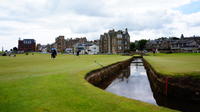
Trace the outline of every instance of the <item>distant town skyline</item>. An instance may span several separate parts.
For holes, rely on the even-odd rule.
[[[99,39],[101,34],[111,29],[122,30],[128,28],[130,36],[131,41],[142,39],[154,39],[159,37],[168,36],[166,37],[173,36],[180,37],[181,33],[185,36],[200,35],[200,7],[200,0],[131,0],[108,0],[110,1],[104,0],[58,0],[0,0],[0,47],[8,50],[16,46],[17,47],[19,37],[24,38],[28,38],[37,40],[37,43],[45,44],[54,42],[56,37],[63,34],[66,38],[77,37],[87,37],[88,40],[92,40]]]

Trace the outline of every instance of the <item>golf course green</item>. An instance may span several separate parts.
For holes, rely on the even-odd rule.
[[[194,78],[200,78],[200,53],[183,53],[165,54],[160,53],[156,54],[152,54],[149,56],[144,56],[144,58],[152,67],[158,74],[163,75],[174,77],[179,77],[190,76]]]
[[[112,112],[174,112],[176,111],[167,108],[155,106],[154,105],[138,101],[115,95],[95,87],[86,81],[84,78],[87,73],[93,70],[102,67],[93,62],[95,61],[105,66],[113,63],[125,60],[131,58],[130,56],[110,55],[82,55],[78,57],[71,55],[58,55],[56,59],[50,59],[50,54],[42,54],[26,55],[22,54],[15,57],[0,57],[0,112]],[[144,58],[156,65],[153,67],[158,67],[156,59],[158,59],[163,62],[167,62],[168,60],[170,65],[170,59],[175,59],[172,57],[167,57],[166,61],[163,57],[165,56],[153,56]],[[198,68],[196,64],[200,63],[200,59],[192,58],[190,60],[194,60],[194,64],[191,64],[193,68],[199,72],[197,68]],[[176,61],[177,65],[185,65],[184,61],[182,62]],[[162,68],[165,64],[159,69],[162,73],[164,69],[171,69],[166,67]],[[190,69],[183,69],[186,71],[190,71]],[[200,55],[196,56],[197,55],[191,57],[200,57]],[[169,73],[176,73],[173,71]],[[177,67],[177,71],[180,71]],[[188,59],[182,58],[186,60]]]

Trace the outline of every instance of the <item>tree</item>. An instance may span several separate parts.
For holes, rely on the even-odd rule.
[[[131,42],[130,45],[130,51],[134,51],[136,48],[136,46],[134,42]]]
[[[17,47],[13,47],[13,52],[16,53],[17,53],[18,49]]]
[[[136,48],[139,50],[144,50],[147,42],[147,40],[143,39],[141,40],[139,40],[136,45]]]
[[[13,51],[18,51],[18,48],[17,47],[13,47]]]

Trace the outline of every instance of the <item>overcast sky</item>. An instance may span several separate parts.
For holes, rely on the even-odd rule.
[[[142,39],[152,39],[157,38],[163,36],[179,36],[183,33],[185,36],[200,35],[200,0],[0,0],[0,47],[4,46],[4,49],[9,49],[15,46],[17,46],[19,37],[22,39],[27,38],[34,38],[37,43],[45,44],[54,42],[56,36],[63,35],[67,38],[85,36],[89,40],[99,39],[100,35],[106,32],[110,29],[123,30],[127,27],[131,37],[131,41]]]

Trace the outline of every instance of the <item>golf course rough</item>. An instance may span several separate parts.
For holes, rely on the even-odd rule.
[[[50,59],[50,54],[45,54],[25,55],[17,55],[17,57],[0,57],[0,112],[176,112],[173,110],[138,101],[115,95],[111,93],[107,92],[95,87],[86,81],[84,78],[87,73],[93,70],[102,67],[93,62],[95,61],[105,66],[121,61],[126,60],[132,57],[127,56],[111,55],[86,55],[77,57],[72,55],[60,55],[55,59]]]

